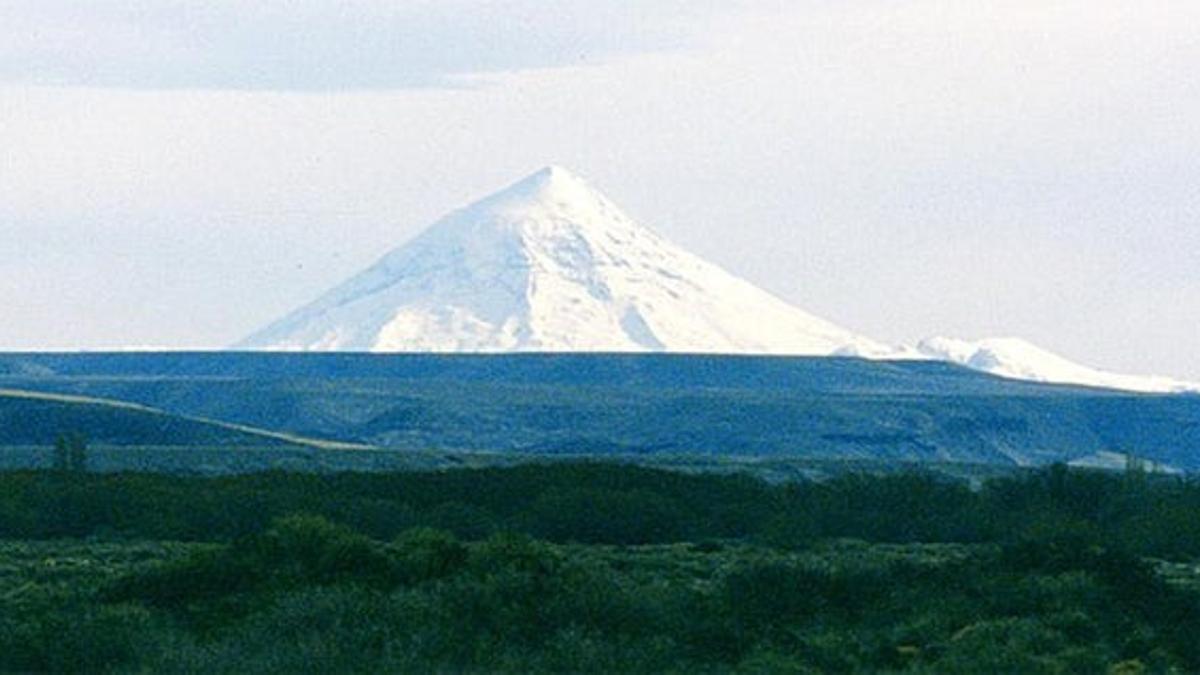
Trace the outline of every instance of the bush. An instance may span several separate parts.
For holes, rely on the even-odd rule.
[[[246,558],[248,564],[268,571],[271,576],[287,586],[302,584],[330,584],[338,582],[355,582],[387,587],[395,583],[397,571],[388,556],[372,541],[348,528],[331,522],[320,516],[296,515],[277,520],[264,534],[240,543],[234,547],[233,556]]]
[[[217,628],[261,606],[261,593],[276,593],[304,587],[345,583],[381,588],[391,588],[401,581],[401,571],[383,548],[360,534],[316,516],[297,515],[277,520],[265,533],[240,540],[236,543],[197,551],[182,559],[153,566],[118,579],[106,588],[103,596],[110,601],[141,601],[151,606],[185,614],[201,628]]]
[[[450,533],[430,528],[415,528],[402,533],[393,544],[393,548],[400,576],[406,584],[414,584],[447,577],[456,574],[465,567],[468,557],[468,549]]]

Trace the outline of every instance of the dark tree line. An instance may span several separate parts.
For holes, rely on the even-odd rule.
[[[390,540],[405,530],[421,526],[440,528],[470,541],[513,530],[551,541],[630,545],[704,540],[739,540],[798,550],[824,538],[854,538],[876,542],[1006,542],[1028,532],[1071,530],[1098,541],[1117,542],[1137,554],[1169,558],[1200,558],[1200,482],[1190,478],[1074,470],[1060,466],[991,480],[975,491],[963,483],[926,473],[887,475],[848,474],[827,481],[773,485],[745,476],[694,475],[605,463],[555,464],[419,473],[329,475],[273,473],[216,478],[139,474],[84,473],[86,444],[65,441],[62,447],[63,466],[55,472],[22,471],[0,474],[0,537],[34,539],[105,534],[125,537],[193,541],[228,541],[264,530],[273,519],[296,513],[317,514],[380,540]],[[63,470],[76,478],[66,483],[57,479]]]

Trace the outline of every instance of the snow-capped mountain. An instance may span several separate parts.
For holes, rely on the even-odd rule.
[[[235,349],[404,352],[545,352],[646,351],[748,354],[853,355],[871,358],[938,359],[1003,377],[1148,392],[1197,392],[1200,386],[1164,377],[1121,376],[1080,365],[1014,337],[971,341],[932,337],[913,347],[890,347],[822,320],[687,252],[630,219],[613,202],[566,169],[551,166],[447,216],[364,271],[235,345]]]
[[[916,351],[928,358],[948,361],[999,376],[1025,380],[1071,384],[1154,393],[1171,393],[1200,392],[1200,384],[1185,382],[1166,377],[1125,375],[1106,372],[1080,365],[1019,338],[994,338],[972,341],[941,337],[935,337],[920,342]]]
[[[369,268],[235,346],[239,349],[470,352],[527,351],[644,351],[885,356],[896,354],[895,350],[813,316],[678,247],[630,219],[614,203],[564,168],[548,167],[501,191],[447,216]]]

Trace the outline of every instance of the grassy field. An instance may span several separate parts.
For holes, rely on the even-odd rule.
[[[27,444],[51,444],[62,430],[82,431],[92,439],[119,446],[171,443],[183,446],[218,445],[228,448],[251,444],[336,450],[363,449],[364,445],[306,438],[296,435],[184,414],[171,413],[144,405],[112,399],[37,391],[0,388],[0,434],[8,445]]]

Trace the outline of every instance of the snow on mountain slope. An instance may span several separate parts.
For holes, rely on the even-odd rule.
[[[888,356],[896,351],[813,316],[674,245],[629,219],[615,204],[565,169],[549,166],[502,191],[447,216],[358,275],[239,343],[235,349],[469,352],[530,351],[643,351]]]
[[[679,248],[631,220],[614,203],[565,169],[549,166],[502,191],[449,214],[369,268],[234,346],[238,349],[401,352],[638,351],[864,356],[874,358],[927,358],[944,360],[1003,377],[1150,392],[1200,392],[1200,386],[1164,377],[1141,377],[1108,373],[1082,366],[1014,337],[974,341],[932,337],[914,348],[891,348],[824,321]]]
[[[916,350],[925,357],[952,362],[995,375],[1017,379],[1090,386],[1154,393],[1200,392],[1200,384],[1189,383],[1165,377],[1114,374],[1090,368],[1073,362],[1018,338],[995,338],[971,341],[942,337],[934,337],[920,342]]]

